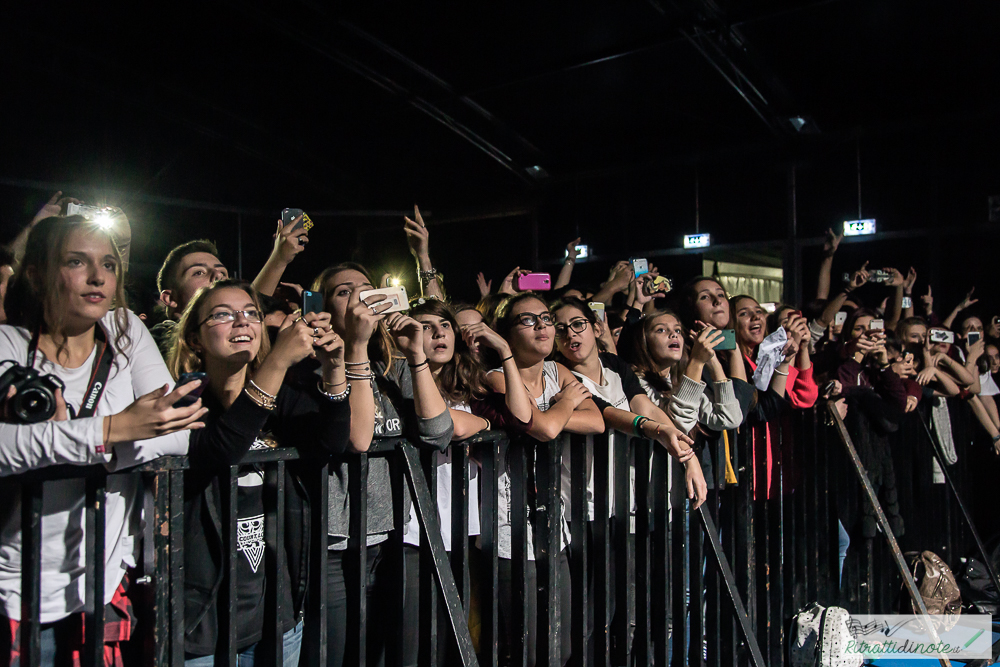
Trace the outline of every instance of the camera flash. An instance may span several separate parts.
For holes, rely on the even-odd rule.
[[[402,283],[401,282],[399,278],[392,278],[391,281],[391,285],[394,286],[398,286]]]
[[[113,222],[111,216],[107,214],[101,214],[94,217],[93,222],[103,228],[108,228],[112,226]]]

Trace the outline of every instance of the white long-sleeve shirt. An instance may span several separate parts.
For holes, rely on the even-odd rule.
[[[25,425],[0,423],[0,477],[58,464],[104,464],[113,472],[165,455],[187,454],[189,434],[185,431],[138,442],[117,444],[109,453],[103,453],[103,417],[121,412],[137,398],[173,382],[150,334],[135,315],[128,311],[128,364],[118,355],[93,418]],[[83,479],[47,482],[43,485],[41,623],[54,622],[83,609],[85,597],[85,485]],[[106,503],[105,603],[110,602],[128,567],[135,566],[140,504],[138,474],[119,474],[108,477]],[[20,486],[10,476],[0,484],[0,603],[6,616],[19,621],[21,563]],[[80,367],[72,370],[57,365],[37,354],[35,369],[58,376],[66,385],[64,397],[68,405],[78,408],[82,403],[98,346]],[[0,360],[11,360],[26,366],[31,332],[21,328],[0,324]],[[114,310],[102,320],[111,345],[115,339]]]

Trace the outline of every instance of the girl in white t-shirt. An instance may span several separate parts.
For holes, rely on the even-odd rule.
[[[203,427],[201,400],[181,409],[172,405],[198,386],[193,383],[169,393],[171,378],[149,333],[138,318],[126,309],[121,256],[107,231],[79,216],[46,218],[33,227],[28,238],[24,258],[7,291],[5,306],[9,324],[0,326],[0,359],[58,377],[66,389],[56,392],[56,412],[48,422],[20,423],[10,409],[13,392],[6,397],[4,423],[0,423],[0,475],[10,475],[58,464],[87,465],[102,464],[114,471],[167,454],[186,454],[189,429]],[[85,485],[81,478],[43,484],[41,607],[42,637],[42,664],[53,664],[57,636],[79,635],[85,598]],[[100,599],[103,604],[122,598],[126,568],[135,566],[139,529],[138,481],[135,475],[113,475],[107,479],[106,506],[105,589]],[[20,620],[22,543],[19,484],[0,484],[0,506],[5,507],[0,528],[0,600],[3,615],[15,623]]]

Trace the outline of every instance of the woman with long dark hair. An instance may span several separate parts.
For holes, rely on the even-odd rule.
[[[54,413],[49,420],[31,424],[32,418],[14,414],[14,392],[7,393],[4,420],[0,425],[0,474],[11,475],[56,464],[105,465],[114,472],[165,454],[186,454],[189,429],[200,429],[205,411],[198,400],[186,408],[172,406],[196,387],[182,387],[168,393],[172,379],[145,326],[126,306],[121,256],[107,231],[79,216],[44,218],[29,233],[23,260],[7,291],[5,305],[9,323],[0,327],[0,359],[52,376]],[[44,483],[42,519],[41,634],[42,665],[60,664],[80,655],[85,594],[85,490],[82,478]],[[127,599],[129,584],[127,569],[136,566],[141,502],[138,475],[119,474],[108,477],[105,497],[107,546],[105,562],[105,587],[100,603],[108,605],[104,614],[121,640],[128,640],[135,620]],[[0,664],[8,664],[18,652],[22,553],[20,487],[14,483],[0,484],[0,504],[4,509],[0,539],[0,594],[6,631],[0,633]],[[106,655],[119,655],[119,641],[107,642]]]

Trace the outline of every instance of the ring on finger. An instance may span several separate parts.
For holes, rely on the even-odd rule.
[[[316,338],[320,337],[321,335],[320,329],[314,326],[313,331],[313,337]]]

